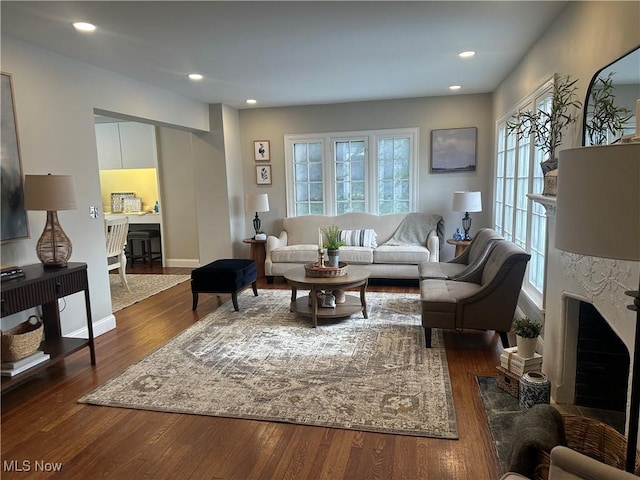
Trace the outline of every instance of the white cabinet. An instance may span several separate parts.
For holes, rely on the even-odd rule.
[[[118,123],[100,123],[95,126],[99,165],[99,169],[157,168],[157,151],[155,133],[155,126],[134,122],[120,122]]]
[[[118,123],[119,128],[122,162],[122,168],[155,168],[157,165],[157,155],[155,129],[153,125],[131,122]]]
[[[103,123],[95,125],[96,138],[99,167],[101,169],[118,169],[122,168],[119,132],[117,123]]]

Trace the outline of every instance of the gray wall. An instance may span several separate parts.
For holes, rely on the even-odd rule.
[[[640,2],[569,2],[567,6],[556,20],[530,50],[517,67],[511,72],[494,93],[494,117],[498,118],[555,73],[562,75],[570,74],[578,80],[578,98],[583,102],[591,78],[600,69],[636,46],[640,44]],[[566,137],[561,149],[579,146],[581,142],[581,125],[577,125]]]
[[[636,2],[569,2],[555,21],[534,45],[520,63],[505,79],[493,94],[493,116],[497,119],[503,116],[514,106],[556,73],[560,75],[569,75],[578,80],[577,98],[584,103],[587,88],[594,74],[599,70],[640,43],[640,4]],[[560,150],[582,145],[582,115],[580,111],[580,119],[566,131]],[[527,316],[540,319],[544,314],[535,304],[525,298],[519,305]]]
[[[492,223],[493,134],[495,118],[554,73],[570,73],[579,78],[583,96],[592,73],[640,42],[638,2],[570,2],[559,17],[493,95],[468,95],[284,108],[235,110],[222,105],[206,105],[2,35],[2,70],[12,74],[24,174],[48,173],[71,174],[76,178],[79,209],[60,213],[60,221],[75,245],[72,260],[88,262],[94,323],[112,317],[101,220],[91,220],[88,215],[89,205],[101,205],[93,119],[94,111],[109,112],[166,126],[189,130],[192,158],[183,157],[184,169],[193,173],[192,189],[182,205],[171,191],[167,193],[176,202],[173,210],[187,216],[181,229],[197,228],[193,236],[170,236],[169,254],[203,263],[224,256],[248,256],[248,248],[240,240],[252,234],[251,217],[243,212],[243,192],[268,192],[272,210],[261,215],[269,232],[278,233],[285,208],[283,135],[288,134],[407,127],[419,127],[419,210],[440,213],[445,217],[447,237],[459,224],[461,215],[450,211],[451,191],[466,189],[483,191],[484,211],[473,215],[473,229]],[[428,172],[431,129],[478,126],[478,168],[477,172],[433,175]],[[36,263],[35,244],[44,224],[44,212],[29,212],[31,238],[2,245],[2,264]],[[252,142],[257,139],[271,140],[273,184],[267,187],[256,186]],[[63,315],[63,331],[72,333],[84,327],[82,300],[71,298]],[[192,192],[196,213],[182,211]],[[188,190],[190,181],[184,171],[175,180]],[[187,150],[186,138],[178,138],[174,151]],[[163,196],[164,213],[171,213],[166,226],[171,224],[174,213]],[[15,319],[2,319],[2,328],[8,328]],[[453,250],[446,246],[442,258],[450,257]],[[166,185],[174,181],[160,173]]]
[[[12,74],[14,96],[23,170],[23,174],[72,174],[76,183],[77,210],[60,212],[60,222],[73,243],[72,261],[86,262],[88,266],[92,313],[96,334],[114,327],[115,322],[112,312],[107,268],[103,220],[89,218],[89,206],[102,206],[93,115],[96,109],[193,129],[205,131],[209,129],[208,106],[155,87],[138,82],[3,35],[1,45],[2,71]],[[1,250],[3,264],[25,265],[38,262],[35,251],[35,246],[44,226],[46,212],[28,212],[30,238],[3,244]],[[83,298],[78,294],[67,298],[67,308],[61,313],[63,333],[82,335],[86,325]],[[2,319],[3,330],[22,320],[24,316],[20,314]]]
[[[451,211],[452,192],[456,190],[480,190],[483,194],[483,212],[472,214],[473,221],[472,232],[490,223],[493,179],[493,121],[491,113],[491,95],[482,94],[336,104],[280,108],[246,109],[240,111],[241,139],[245,192],[269,193],[270,211],[260,215],[267,233],[278,235],[282,227],[281,220],[286,214],[284,147],[284,134],[315,133],[410,127],[419,127],[419,194],[418,211],[442,214],[445,219],[446,236],[450,237],[460,224],[462,215]],[[432,129],[455,128],[460,127],[478,127],[478,141],[477,170],[473,172],[430,174],[430,134]],[[255,182],[255,162],[253,158],[253,140],[270,140],[273,184],[268,186],[257,186]],[[453,256],[453,247],[445,244],[442,254],[445,259]],[[252,232],[251,215],[246,214],[245,227],[248,236]]]
[[[162,239],[164,246],[164,262],[167,267],[179,260],[188,263],[192,262],[197,263],[198,253],[198,222],[196,214],[196,195],[193,186],[197,174],[192,149],[192,133],[187,131],[164,127],[157,127],[158,156],[158,168],[163,224]]]

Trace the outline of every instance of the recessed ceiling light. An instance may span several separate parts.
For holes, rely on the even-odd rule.
[[[246,102],[248,104],[256,104],[257,102],[257,100],[253,99],[247,99]]]
[[[459,57],[464,58],[469,58],[475,56],[476,51],[465,51],[460,53],[459,52]]]
[[[195,73],[192,73],[188,75],[188,78],[195,81],[198,81],[203,79],[203,75]]]
[[[84,32],[91,32],[96,30],[96,26],[90,23],[84,22],[74,22],[72,25],[76,30]]]
[[[448,88],[451,90],[457,90],[461,89],[461,86],[459,85],[453,85]]]

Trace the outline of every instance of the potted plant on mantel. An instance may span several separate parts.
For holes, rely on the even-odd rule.
[[[619,107],[615,105],[614,85],[612,77],[615,72],[610,72],[606,78],[602,78],[598,77],[594,82],[590,94],[590,101],[588,101],[586,109],[586,123],[585,125],[590,145],[604,145],[610,143],[616,143],[621,140],[618,138],[611,142],[608,142],[608,134],[610,133],[614,136],[622,136],[624,132],[624,126],[632,117],[632,111],[626,107]]]
[[[541,162],[541,166],[545,180],[543,195],[555,196],[557,191],[557,164],[556,149],[562,142],[563,133],[566,127],[577,121],[578,113],[569,111],[570,108],[580,111],[582,103],[577,100],[576,87],[577,80],[572,80],[570,75],[565,75],[557,78],[553,86],[552,100],[549,112],[539,108],[534,111],[528,110],[514,115],[513,119],[506,122],[508,134],[515,133],[519,141],[533,134],[534,145],[542,150],[546,160]]]
[[[542,323],[531,319],[527,317],[514,320],[512,327],[512,329],[516,335],[517,354],[524,358],[530,358],[534,357],[537,344],[537,340],[542,328]]]
[[[326,239],[323,245],[327,250],[328,260],[328,266],[333,267],[339,267],[339,248],[345,244],[340,239],[340,228],[336,225],[331,225],[321,229]]]

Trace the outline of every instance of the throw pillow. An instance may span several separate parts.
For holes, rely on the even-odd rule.
[[[340,230],[340,239],[346,246],[360,246],[372,248],[377,248],[377,233],[372,229],[362,229],[360,230]]]

